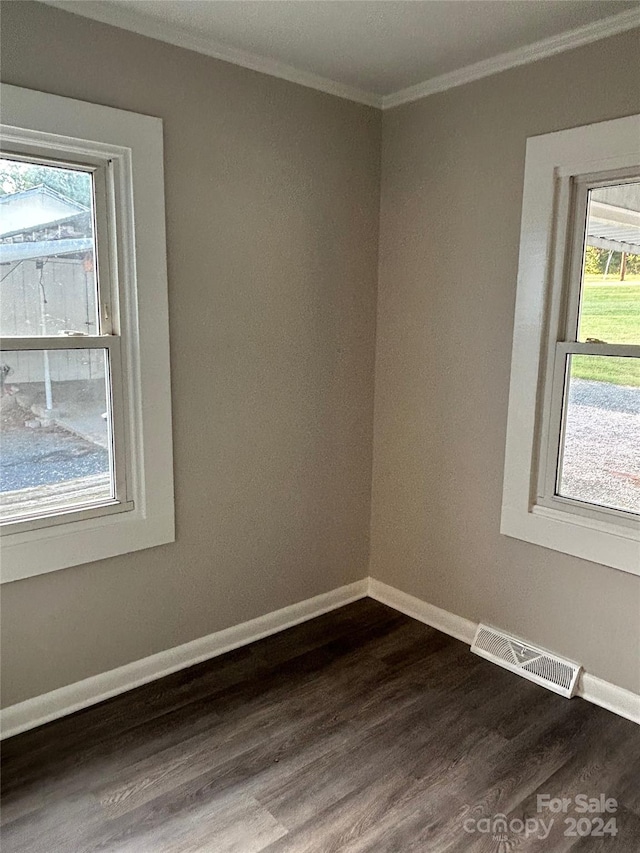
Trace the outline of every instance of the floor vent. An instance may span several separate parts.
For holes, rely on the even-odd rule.
[[[516,638],[490,627],[480,624],[471,647],[471,651],[495,663],[563,696],[570,698],[574,695],[581,667],[569,661],[564,660],[542,650],[524,643]]]

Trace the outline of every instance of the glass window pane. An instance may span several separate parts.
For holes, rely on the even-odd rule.
[[[93,178],[91,172],[54,166],[29,163],[2,157],[0,166],[0,336],[31,336],[54,335],[69,331],[98,335],[95,237],[93,226]]]
[[[41,513],[67,510],[89,504],[103,503],[114,497],[114,485],[108,399],[108,355],[105,349],[66,349],[50,351],[4,351],[0,353],[0,376],[2,384],[0,396],[0,520],[15,519]]]
[[[593,340],[616,344],[640,344],[640,182],[635,182],[597,188],[589,191],[585,249],[581,293],[578,341],[585,342]]]
[[[640,358],[581,355],[570,355],[565,402],[565,419],[564,442],[559,473],[557,493],[561,496],[634,513],[640,513]]]

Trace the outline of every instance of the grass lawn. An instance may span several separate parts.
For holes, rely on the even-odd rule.
[[[621,283],[603,282],[601,277],[587,277],[585,282],[579,339],[583,341],[588,337],[597,338],[609,343],[640,344],[640,276]],[[623,385],[640,387],[640,361],[632,358],[607,358],[599,356],[582,356],[573,360],[571,376]]]

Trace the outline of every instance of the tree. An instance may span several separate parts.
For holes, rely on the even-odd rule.
[[[585,274],[603,276],[607,267],[607,263],[609,256],[609,250],[591,246],[587,246],[585,254]],[[640,274],[640,254],[627,254],[626,269],[626,275],[636,275]],[[608,274],[611,276],[619,276],[621,267],[622,252],[613,252],[610,263],[608,267]]]
[[[92,182],[90,173],[63,167],[38,165],[30,163],[2,158],[0,162],[0,196],[12,194],[43,185],[54,191],[87,207],[91,207],[92,189]]]

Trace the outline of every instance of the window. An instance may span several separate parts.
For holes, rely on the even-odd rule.
[[[511,383],[501,531],[506,534],[640,575],[640,119],[636,116],[528,139]]]
[[[3,582],[174,541],[168,333],[162,158],[162,129],[160,120],[3,85],[0,148],[0,520]]]
[[[0,429],[2,460],[0,467],[0,521],[7,530],[58,522],[60,514],[110,508],[128,510],[126,483],[126,441],[123,429],[123,382],[120,328],[110,293],[106,167],[87,168],[77,164],[63,166],[34,159],[17,159],[15,154],[0,156],[0,259],[2,286],[0,294],[0,334],[2,338]]]

